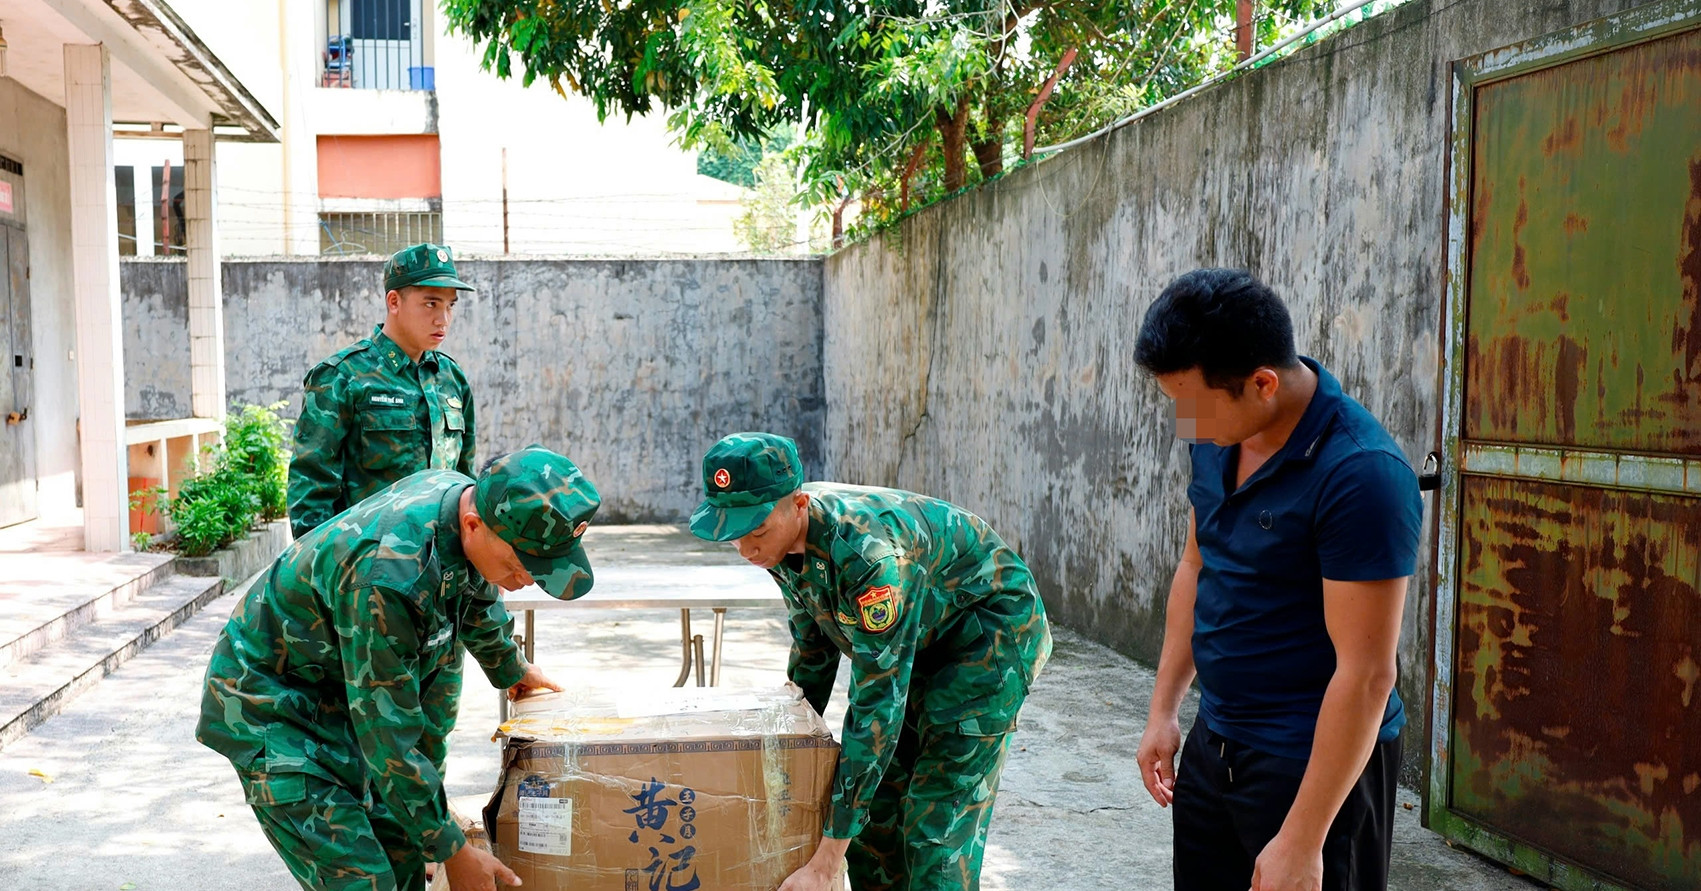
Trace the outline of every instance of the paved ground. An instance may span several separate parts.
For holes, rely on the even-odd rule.
[[[192,740],[205,661],[236,598],[227,595],[0,756],[0,888],[55,888],[73,891],[286,891],[294,887],[257,828],[227,763]],[[1144,794],[1132,761],[1152,679],[1151,671],[1060,628],[1055,657],[1031,695],[1005,777],[982,884],[988,891],[1169,888],[1169,816]],[[633,681],[669,685],[677,673],[678,612],[568,612],[540,613],[538,661],[561,682],[591,685]],[[1394,888],[1416,891],[1526,891],[1537,886],[1447,845],[1418,825],[1416,810],[1399,809]],[[497,747],[490,741],[497,701],[473,665],[449,766],[451,796],[488,793],[497,769]],[[588,545],[594,561],[680,567],[735,561],[728,550],[708,549],[664,526],[598,529]],[[729,624],[723,686],[783,681],[788,636],[778,615],[734,614]],[[842,721],[842,677],[829,723]],[[30,774],[33,769],[50,775],[52,784]]]

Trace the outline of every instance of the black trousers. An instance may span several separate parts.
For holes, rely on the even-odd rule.
[[[1174,792],[1174,867],[1176,891],[1248,891],[1257,856],[1280,829],[1297,794],[1307,762],[1268,754],[1226,739],[1197,723],[1183,745]],[[1323,848],[1323,891],[1386,891],[1392,838],[1392,824],[1401,749],[1399,740],[1378,743],[1330,828]]]

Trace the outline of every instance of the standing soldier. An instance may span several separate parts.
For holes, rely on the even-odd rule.
[[[459,292],[473,289],[459,279],[448,247],[423,242],[395,253],[384,264],[386,318],[372,335],[322,361],[307,374],[288,477],[288,508],[293,533],[298,540],[342,512],[409,475],[425,469],[455,470],[468,477],[476,475],[474,401],[465,376],[452,358],[438,351],[449,330]],[[493,680],[510,643],[511,622],[498,593],[487,583],[475,579],[469,602],[482,620],[463,625],[463,643]],[[434,724],[426,730],[423,746],[441,772],[461,690],[462,661],[457,657],[432,687]]]
[[[396,252],[384,265],[387,317],[369,336],[317,364],[305,377],[303,408],[295,429],[294,453],[289,467],[288,510],[296,539],[381,489],[416,471],[430,468],[457,470],[471,477],[475,472],[474,402],[464,374],[451,357],[437,351],[448,333],[459,291],[473,289],[458,278],[448,247],[425,243]]]
[[[1035,583],[1021,558],[981,519],[947,502],[896,490],[805,482],[794,441],[767,433],[746,433],[726,437],[709,450],[702,465],[707,497],[692,516],[691,530],[702,539],[735,542],[741,557],[768,570],[786,595],[793,641],[788,674],[819,712],[826,708],[842,653],[851,659],[850,700],[824,838],[808,864],[788,878],[781,891],[825,890],[847,858],[852,884],[859,889],[976,889],[997,784],[1020,707],[1052,648],[1051,636]]]
[[[485,614],[468,598],[477,581],[513,590],[535,582],[553,597],[572,600],[590,589],[593,575],[579,540],[601,501],[596,489],[567,458],[534,446],[499,459],[476,481],[452,470],[423,470],[340,515],[289,548],[239,604],[219,639],[208,669],[196,739],[233,761],[259,824],[298,882],[315,891],[424,888],[427,862],[444,863],[455,889],[491,889],[493,876],[515,885],[519,879],[493,856],[469,844],[448,813],[442,778],[442,759],[428,735],[456,705],[435,690],[460,661],[456,640]],[[489,672],[491,682],[515,698],[540,688],[558,690],[503,632],[503,652]]]

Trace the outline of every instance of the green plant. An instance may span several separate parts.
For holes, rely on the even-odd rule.
[[[168,510],[176,531],[178,551],[187,556],[203,556],[247,534],[259,519],[284,515],[287,472],[286,423],[275,414],[283,403],[265,407],[242,405],[228,417],[223,444],[205,449],[198,466],[201,474],[183,483]]]
[[[227,418],[224,442],[224,456],[226,464],[252,482],[254,495],[258,499],[260,516],[270,520],[284,516],[287,509],[286,501],[288,456],[286,422],[276,414],[286,403],[280,402],[268,406],[242,405]]]
[[[132,543],[134,550],[140,552],[146,552],[153,545],[153,536],[149,533],[145,531],[137,531],[131,535]]]
[[[162,486],[133,489],[129,496],[129,506],[131,510],[146,514],[150,513],[157,514],[161,513],[168,493],[166,488]]]

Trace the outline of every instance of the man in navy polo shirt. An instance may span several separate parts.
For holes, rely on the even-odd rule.
[[[1386,888],[1404,711],[1394,687],[1401,615],[1418,548],[1422,509],[1415,473],[1390,435],[1318,362],[1296,355],[1288,310],[1269,288],[1242,270],[1200,269],[1172,281],[1148,311],[1136,344],[1136,360],[1174,403],[1177,434],[1191,443],[1191,529],[1172,583],[1157,681],[1137,757],[1147,789],[1161,806],[1173,805],[1177,891],[1357,891]],[[1202,691],[1198,717],[1182,747],[1177,709],[1195,675]]]

